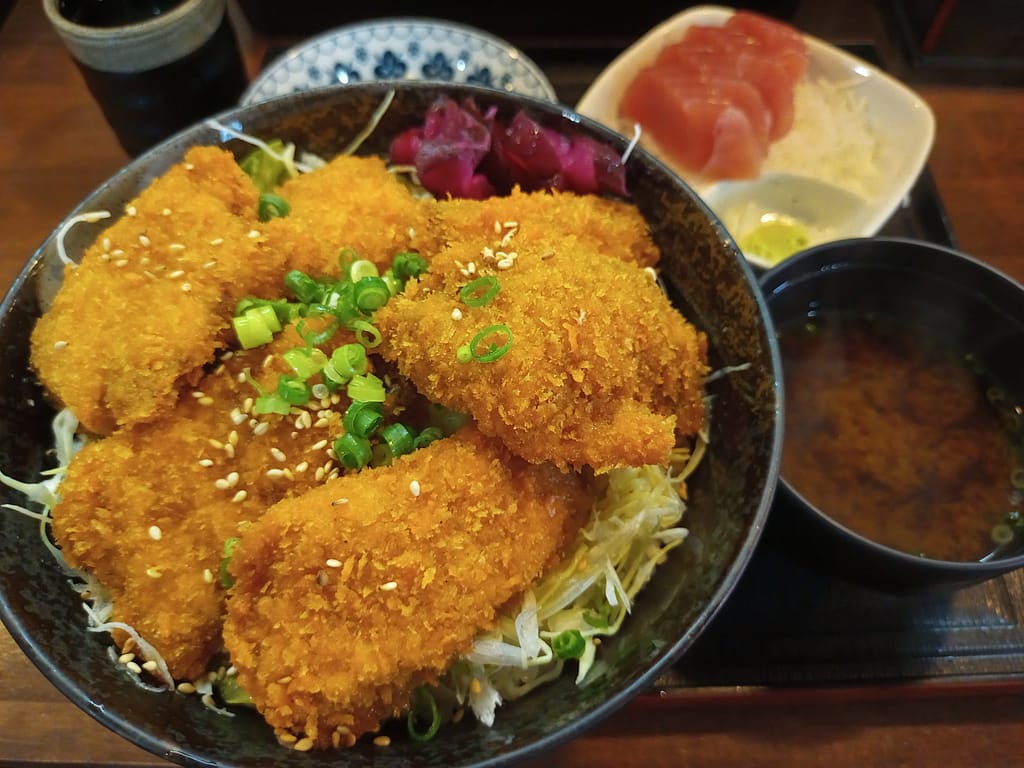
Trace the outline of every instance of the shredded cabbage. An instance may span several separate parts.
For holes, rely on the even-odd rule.
[[[460,705],[467,702],[479,721],[491,726],[497,708],[504,700],[513,700],[560,675],[565,663],[552,652],[551,640],[566,630],[578,630],[585,642],[576,677],[577,684],[583,683],[594,665],[599,638],[616,634],[631,609],[633,600],[671,549],[685,540],[688,531],[679,525],[685,509],[677,484],[690,473],[702,455],[700,440],[693,454],[678,457],[687,464],[676,477],[663,468],[653,466],[612,470],[608,475],[608,492],[596,503],[590,520],[577,539],[574,551],[560,566],[525,593],[519,613],[501,618],[496,629],[477,638],[470,653],[456,663],[445,681]]]

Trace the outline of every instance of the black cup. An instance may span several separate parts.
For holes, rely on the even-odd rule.
[[[156,5],[152,15],[140,18],[137,4],[125,3],[137,14],[120,17],[109,11],[103,18],[88,14],[87,0],[43,0],[46,13],[71,54],[88,87],[126,152],[137,155],[187,126],[236,103],[248,83],[245,66],[226,8],[226,0],[185,0],[161,13]]]

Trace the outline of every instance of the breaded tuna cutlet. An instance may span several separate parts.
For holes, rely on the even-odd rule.
[[[660,255],[650,236],[646,222],[636,207],[624,201],[566,192],[523,192],[516,188],[510,195],[479,200],[459,199],[439,200],[436,205],[440,220],[441,234],[454,258],[481,263],[495,263],[511,253],[532,252],[539,254],[577,250],[592,250],[643,267],[656,265]]]
[[[557,560],[588,517],[593,496],[578,476],[559,472],[549,465],[530,466],[469,426],[452,437],[435,442],[384,467],[345,476],[275,506],[244,531],[229,568],[237,581],[229,597],[224,631],[225,643],[242,686],[277,733],[307,737],[320,747],[351,745],[355,738],[405,710],[416,685],[437,679],[459,655],[468,652],[475,637],[496,622],[497,609],[519,594]]]
[[[390,265],[396,253],[404,251],[433,252],[437,247],[437,237],[431,201],[416,198],[398,178],[387,170],[383,159],[376,157],[339,156],[320,168],[285,182],[277,192],[291,206],[288,216],[275,219],[264,225],[266,247],[290,254],[288,269],[299,269],[315,276],[336,275],[339,270],[339,253],[344,250],[375,263],[383,270]]]
[[[251,232],[257,221],[257,191],[229,153],[218,148],[195,148],[179,163],[153,182],[89,248],[77,267],[66,267],[63,285],[32,334],[32,361],[44,385],[61,403],[71,408],[84,426],[96,434],[107,434],[119,426],[150,420],[172,401],[183,384],[195,383],[223,340],[234,302],[250,291],[279,291],[283,261],[261,258]]]
[[[473,416],[483,433],[500,438],[512,452],[532,462],[550,461],[562,468],[590,467],[599,472],[620,466],[665,465],[678,436],[693,435],[704,423],[703,378],[707,372],[706,339],[672,305],[648,271],[605,254],[578,247],[539,254],[521,246],[515,264],[501,271],[485,264],[476,268],[473,278],[483,273],[497,280],[500,292],[485,306],[466,306],[459,289],[470,281],[464,270],[439,274],[440,260],[434,260],[426,285],[413,282],[374,317],[385,338],[380,352],[429,399]],[[492,333],[479,341],[478,351],[512,340],[506,354],[491,362],[460,361],[459,354],[485,328],[501,325],[508,333]]]
[[[175,679],[195,679],[204,671],[212,653],[219,651],[224,589],[217,577],[225,540],[238,536],[240,524],[258,519],[271,504],[320,483],[339,471],[329,445],[341,431],[340,416],[349,401],[338,395],[283,416],[255,414],[251,408],[258,391],[242,379],[247,368],[265,390],[273,391],[283,366],[277,353],[302,343],[290,328],[268,347],[236,353],[154,421],[124,429],[87,445],[74,457],[60,486],[61,501],[53,509],[53,533],[69,565],[94,575],[113,597],[113,619],[131,625],[161,653]],[[126,638],[115,631],[119,644]]]

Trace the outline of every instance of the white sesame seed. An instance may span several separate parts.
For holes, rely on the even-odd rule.
[[[162,211],[162,215],[167,216],[173,215],[172,214],[172,210],[169,208],[165,207]]]
[[[228,487],[235,487],[240,480],[240,476],[238,472],[232,471],[225,478],[228,483]]]
[[[181,277],[185,274],[184,270],[180,269],[176,269],[168,274],[168,278],[175,279]]]
[[[113,258],[114,257],[122,256],[124,253],[123,249],[119,248],[111,251],[110,254]]]
[[[158,665],[156,661],[152,660],[148,660],[142,664],[142,669],[148,672],[154,672],[158,669]]]
[[[215,487],[219,490],[226,490],[231,487],[229,481],[225,478],[219,478],[214,483]]]
[[[210,260],[202,264],[202,268],[207,270],[212,268],[216,266],[217,262],[216,260]]]
[[[118,260],[114,262],[115,267],[121,268],[127,265],[129,260],[125,259],[118,259]]]
[[[228,443],[234,446],[237,446],[239,439],[239,435],[236,429],[231,431],[228,436]]]
[[[496,265],[499,270],[507,270],[511,268],[514,264],[514,260],[507,257],[497,261]]]
[[[56,350],[61,350],[65,349],[68,345],[68,341],[64,340],[59,340],[54,343],[53,348]]]
[[[134,660],[136,654],[128,652],[130,653],[124,653],[119,656],[118,661],[120,664],[125,665]]]
[[[339,498],[332,501],[332,506],[339,506],[348,503],[348,498]]]
[[[504,228],[517,228],[519,225],[518,221],[511,220],[504,222]]]
[[[259,422],[252,427],[253,434],[258,436],[265,434],[269,431],[270,427],[269,422]]]
[[[186,163],[184,166],[185,170],[191,171],[195,168],[194,164],[190,163]]]
[[[303,461],[295,466],[294,471],[299,474],[303,473],[307,471],[309,467],[308,461]]]
[[[156,275],[152,272],[148,270],[144,270],[143,273],[144,276],[149,279],[156,279]]]
[[[286,460],[287,458],[286,454],[277,447],[272,447],[270,450],[271,455],[278,461],[282,462]]]
[[[162,537],[162,531],[160,527],[156,525],[151,525],[148,530],[148,534],[150,538],[156,541],[160,540]]]
[[[332,568],[340,568],[342,564],[338,559],[330,558],[325,561],[325,566]]]
[[[463,314],[460,309],[457,307],[452,309],[451,315],[451,319],[457,321],[463,319]]]
[[[208,444],[212,447],[216,449],[224,449],[224,444],[218,440],[212,438],[208,440]]]
[[[279,468],[272,468],[267,470],[265,474],[267,478],[276,479],[284,476],[284,471]]]
[[[314,451],[319,451],[327,447],[328,443],[327,439],[322,439],[311,446],[310,450],[316,452]]]
[[[112,245],[111,241],[109,237],[104,237],[102,241],[102,249],[105,251],[109,251]]]
[[[205,568],[203,572],[203,579],[205,583],[212,584],[214,580],[213,573],[209,568]]]
[[[412,480],[409,485],[409,490],[411,494],[415,497],[419,497],[421,490],[421,486],[418,480]]]
[[[182,251],[186,249],[185,245],[181,243],[173,243],[168,246],[170,251],[174,252],[178,252]]]
[[[224,454],[229,458],[235,458],[235,446],[230,443],[228,443],[223,446]]]
[[[192,285],[188,282],[183,282],[180,287],[182,292],[189,293],[192,291]]]
[[[207,458],[205,458],[198,461],[198,464],[203,467],[210,467],[214,465],[214,461]]]
[[[323,480],[326,474],[325,468],[321,467],[317,467],[314,476],[316,481],[319,482]]]
[[[260,237],[261,233],[257,230],[253,229],[248,232],[247,235],[250,239],[254,239]]]
[[[180,693],[188,695],[196,693],[196,687],[192,683],[185,681],[187,682],[182,682],[177,685],[176,690]]]
[[[131,672],[136,675],[141,673],[142,669],[139,664],[134,661],[130,661],[125,665],[127,669]]]
[[[396,589],[398,585],[396,581],[390,581],[380,585],[379,589],[382,591],[392,591]]]
[[[126,209],[126,213],[129,217],[133,217],[137,215],[137,208],[133,205],[129,205]]]
[[[198,399],[204,396],[204,392],[197,390],[191,393],[194,398]]]
[[[495,220],[493,226],[495,234],[501,234],[502,230],[502,225],[500,221]]]
[[[234,425],[239,426],[247,420],[247,416],[241,412],[240,408],[235,407],[231,412],[229,417]]]
[[[146,575],[152,578],[160,578],[162,575],[158,568],[150,567],[145,570]]]
[[[651,267],[645,267],[644,272],[648,274],[652,280],[656,281],[658,276],[657,272]]]
[[[139,242],[142,246],[147,247],[151,246],[151,241],[149,237],[144,234],[140,234],[138,237]]]
[[[247,497],[247,493],[244,489],[237,492],[232,499],[232,503],[240,503],[244,501]]]
[[[224,243],[224,238],[218,237],[209,241],[210,246],[216,246],[220,245]]]

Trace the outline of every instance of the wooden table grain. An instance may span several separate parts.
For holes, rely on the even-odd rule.
[[[1024,766],[1024,698],[1016,688],[980,685],[925,693],[912,686],[874,690],[853,688],[800,693],[781,691],[703,699],[643,697],[592,730],[530,765],[587,766],[779,766]],[[128,161],[57,38],[45,22],[39,0],[17,0],[0,33],[0,287],[8,286],[37,247],[69,209]],[[936,113],[938,132],[929,165],[962,249],[1024,282],[1024,90],[1011,88],[928,85],[916,88]],[[25,658],[5,630],[0,634],[0,765],[80,766],[85,765],[154,766],[166,764],[109,732],[63,698]],[[243,30],[253,69],[259,60],[259,42]],[[827,35],[827,18],[819,11],[807,17],[821,20]]]

